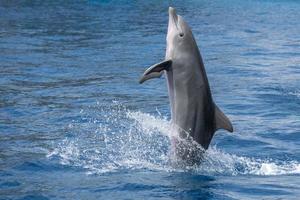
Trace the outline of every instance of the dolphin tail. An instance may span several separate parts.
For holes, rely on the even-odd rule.
[[[215,124],[216,130],[220,129],[224,129],[230,132],[233,132],[233,127],[228,117],[219,109],[217,105],[215,105]]]
[[[168,70],[171,65],[172,61],[170,60],[166,60],[159,63],[153,65],[146,70],[142,76],[139,82],[140,84],[147,80],[154,78],[158,78],[162,76],[163,70]]]

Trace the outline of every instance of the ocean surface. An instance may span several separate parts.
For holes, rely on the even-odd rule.
[[[185,1],[7,1],[1,0],[0,5],[0,199],[46,200],[51,199],[266,199],[300,199],[300,2],[273,0]],[[203,57],[214,100],[232,121],[235,133],[217,132],[200,166],[179,166],[174,164],[170,155],[170,109],[165,78],[149,80],[141,86],[138,81],[145,68],[164,59],[169,6],[175,7],[191,27]]]

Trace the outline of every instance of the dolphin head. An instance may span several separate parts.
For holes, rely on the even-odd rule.
[[[176,52],[188,52],[194,49],[195,45],[196,45],[191,29],[181,16],[176,14],[176,10],[174,8],[170,7],[169,8],[169,16],[168,31],[166,41],[167,39],[167,50],[166,55],[169,59],[173,59],[176,58]]]

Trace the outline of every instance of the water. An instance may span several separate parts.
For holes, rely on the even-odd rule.
[[[235,199],[300,199],[300,22],[300,3],[296,1],[151,1],[0,1],[0,172],[0,199]],[[236,131],[232,134],[221,130],[216,134],[201,166],[186,167],[173,164],[170,155],[170,114],[168,97],[164,78],[149,81],[142,85],[138,84],[139,77],[147,67],[163,59],[168,18],[167,7],[173,5],[191,26],[203,56],[214,99],[231,120]]]

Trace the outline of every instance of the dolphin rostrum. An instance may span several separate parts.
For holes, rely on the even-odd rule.
[[[167,44],[165,60],[152,66],[145,71],[140,80],[140,84],[149,79],[161,77],[164,71],[166,73],[171,112],[171,121],[177,128],[180,138],[187,138],[183,135],[188,135],[195,141],[202,146],[203,149],[207,149],[216,130],[223,129],[233,132],[233,128],[230,121],[214,102],[211,93],[207,77],[201,56],[191,30],[188,25],[181,16],[177,15],[175,9],[171,7],[169,9],[169,20],[167,38]]]

